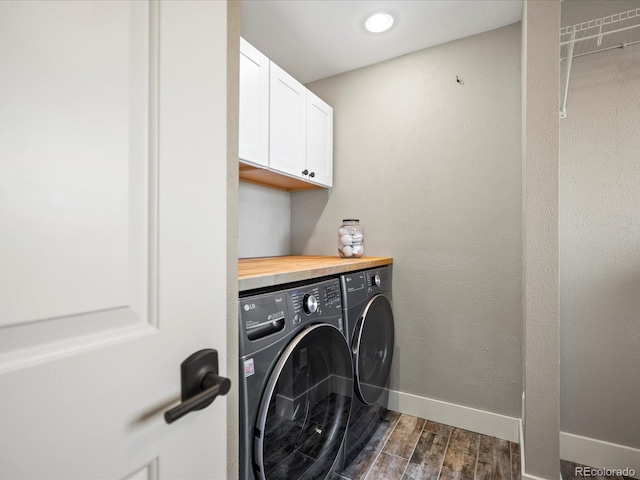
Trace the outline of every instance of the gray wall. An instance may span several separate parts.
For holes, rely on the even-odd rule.
[[[556,480],[559,476],[559,384],[558,267],[558,174],[559,152],[559,56],[560,1],[525,0],[523,7],[523,49],[522,53],[523,73],[522,131],[523,135],[522,161],[524,178],[522,191],[523,205],[523,300],[524,324],[523,356],[524,374],[523,383],[526,396],[523,413],[524,433],[525,475]]]
[[[289,255],[290,251],[291,219],[291,196],[289,192],[261,186],[245,182],[239,182],[239,258]]]
[[[629,446],[640,448],[640,274],[640,45],[623,50],[616,50],[575,59],[572,67],[567,108],[568,117],[561,122],[560,215],[561,427],[563,431]],[[564,2],[563,7],[563,26],[639,7],[640,2]]]
[[[292,254],[337,254],[336,233],[343,218],[359,218],[366,229],[366,256],[394,256],[394,301],[396,321],[396,342],[391,389],[517,417],[521,416],[521,277],[520,44],[520,25],[516,24],[312,83],[307,86],[334,107],[334,187],[330,190],[292,193]],[[463,79],[464,85],[456,83],[456,75]]]

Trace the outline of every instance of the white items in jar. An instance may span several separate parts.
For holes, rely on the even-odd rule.
[[[364,253],[364,227],[360,225],[358,219],[344,219],[343,222],[338,231],[338,249],[341,257],[350,258],[350,257],[357,258],[362,257]]]

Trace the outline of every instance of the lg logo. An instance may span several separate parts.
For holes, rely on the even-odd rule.
[[[244,306],[244,310],[248,312],[249,311],[255,309],[256,307],[255,303],[250,303],[252,304],[245,304]]]

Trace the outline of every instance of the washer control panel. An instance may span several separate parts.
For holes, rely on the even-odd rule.
[[[293,309],[295,315],[310,315],[317,312],[321,315],[322,309],[318,302],[318,300],[320,293],[320,288],[317,286],[312,286],[310,287],[303,287],[291,291],[291,297]]]
[[[341,276],[342,296],[342,300],[343,308],[348,309],[367,301],[373,295],[379,293],[391,294],[392,273],[391,266],[382,266],[376,268],[346,273]]]
[[[339,282],[337,280],[323,288],[323,297],[324,303],[328,305],[341,307],[341,295]]]
[[[342,309],[339,281],[336,279],[319,284],[304,286],[290,290],[291,301],[293,308],[294,319],[299,318],[298,324],[302,318],[313,316],[321,317],[326,315],[333,316]]]
[[[303,285],[271,293],[265,293],[241,298],[239,304],[240,327],[242,333],[241,342],[249,341],[250,343],[267,341],[267,337],[278,338],[273,334],[287,335],[291,328],[295,328],[307,322],[328,322],[335,325],[339,330],[343,331],[342,320],[342,299],[339,279],[333,279],[321,282]]]
[[[381,289],[386,287],[388,271],[388,269],[378,269],[374,270],[364,271],[366,280],[367,292],[370,294],[377,290]]]

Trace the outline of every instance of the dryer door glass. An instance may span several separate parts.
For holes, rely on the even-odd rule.
[[[328,474],[335,460],[348,424],[353,388],[353,374],[352,357],[347,343],[341,332],[330,324],[311,326],[299,334],[283,352],[268,382],[262,399],[255,429],[254,456],[257,477],[264,480],[287,479],[321,479]]]
[[[379,399],[387,385],[391,366],[394,344],[394,321],[391,306],[386,296],[379,294],[370,299],[356,327],[354,338],[355,364],[356,370],[355,377],[357,394],[364,403],[369,405],[374,403]]]

